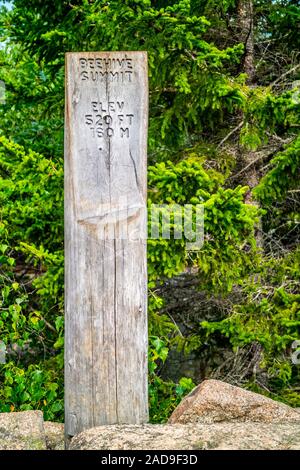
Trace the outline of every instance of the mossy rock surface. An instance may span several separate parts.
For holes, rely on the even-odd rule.
[[[46,450],[46,443],[43,418],[43,413],[40,411],[26,411],[22,412],[18,412],[4,413],[0,414],[0,450]]]
[[[211,424],[137,425],[113,425],[96,427],[83,432],[73,438],[69,448],[74,450],[195,450],[300,450],[300,425],[296,423],[284,424],[268,424],[253,422],[224,422]]]

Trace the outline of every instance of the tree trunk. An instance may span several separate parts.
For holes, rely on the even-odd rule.
[[[255,74],[254,59],[254,48],[253,25],[253,0],[238,0],[237,9],[238,21],[239,41],[244,42],[244,53],[241,64],[242,72],[247,74],[248,78],[247,80],[248,84],[254,85]],[[251,164],[255,158],[255,153],[250,151],[243,151],[241,157],[245,167],[249,165],[249,169],[246,174],[246,183],[250,189],[245,202],[252,203],[252,189],[259,183],[257,172],[254,165]],[[242,114],[241,117],[243,119]]]
[[[255,72],[254,61],[254,50],[253,27],[253,0],[239,0],[237,5],[238,25],[239,34],[244,45],[244,54],[242,63],[242,67],[243,71],[248,75],[248,83],[252,83],[254,79]]]
[[[241,65],[242,72],[247,74],[247,84],[254,86],[255,82],[254,48],[253,19],[254,15],[253,4],[253,0],[238,0],[237,9],[239,41],[244,43],[244,53]],[[259,176],[254,163],[253,162],[256,158],[256,152],[241,150],[241,157],[244,166],[249,168],[245,175],[245,182],[249,187],[249,191],[246,196],[245,203],[257,205],[257,202],[253,200],[252,190],[259,182]],[[260,222],[256,232],[256,241],[259,248],[263,248],[262,229]]]

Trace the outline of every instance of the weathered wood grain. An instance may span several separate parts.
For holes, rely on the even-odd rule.
[[[146,247],[145,233],[146,229],[146,159],[148,106],[147,55],[143,52],[95,52],[91,53],[70,53],[66,55],[65,167],[65,412],[66,436],[72,436],[85,429],[99,425],[120,423],[129,424],[146,422],[148,417],[147,374],[147,298]]]

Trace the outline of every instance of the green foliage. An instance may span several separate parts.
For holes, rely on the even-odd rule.
[[[260,181],[254,192],[256,198],[265,206],[266,210],[263,222],[265,230],[269,235],[272,250],[278,251],[278,246],[277,238],[281,242],[288,243],[290,249],[296,249],[299,242],[299,211],[297,207],[297,195],[299,192],[299,174],[300,157],[299,147],[300,140],[297,136],[291,143],[273,157],[270,162],[270,168],[268,172]],[[275,235],[276,239],[277,249],[272,242]]]
[[[0,320],[1,341],[5,342],[8,352],[8,363],[0,367],[1,397],[1,411],[32,409],[43,409],[48,419],[62,419],[63,415],[62,401],[63,397],[62,371],[63,365],[63,321],[63,272],[62,167],[57,169],[53,161],[31,151],[27,152],[21,147],[1,136],[0,141],[0,178],[1,223],[0,227],[1,239],[0,278],[1,301]]]
[[[177,345],[179,339],[176,335],[176,328],[166,316],[160,315],[156,320],[152,313],[151,317],[149,343],[149,395],[150,421],[153,423],[163,423],[167,421],[170,415],[185,395],[189,393],[196,386],[190,378],[181,378],[178,385],[171,381],[165,381],[161,379],[158,373],[160,368],[165,362],[168,356],[170,346],[175,342]],[[159,336],[151,335],[155,331]]]
[[[157,424],[166,422],[171,414],[184,397],[186,395],[196,386],[190,378],[182,378],[177,385],[170,381],[170,382],[163,381],[158,375],[154,375],[152,379],[150,376],[149,392],[150,419],[152,423],[157,423]]]
[[[259,185],[255,189],[255,194],[258,199],[268,206],[273,203],[274,200],[281,201],[286,197],[288,190],[292,190],[298,187],[300,175],[299,168],[300,170],[300,136],[282,152],[278,154],[272,159],[270,163],[272,166],[271,170],[262,178]]]
[[[205,242],[200,252],[194,255],[186,252],[186,240],[149,240],[148,244],[149,262],[148,269],[150,282],[161,276],[171,277],[183,271],[183,267],[188,264],[197,265],[202,279],[203,287],[230,290],[237,277],[242,278],[253,263],[255,250],[254,227],[258,219],[258,211],[256,207],[244,203],[244,195],[248,188],[238,186],[233,189],[224,189],[221,184],[225,181],[220,173],[212,170],[205,170],[203,166],[203,157],[186,159],[176,164],[162,162],[153,167],[149,168],[149,201],[158,204],[204,204]],[[252,253],[253,258],[249,260],[249,248]]]
[[[273,133],[283,134],[287,132],[293,136],[298,126],[300,111],[300,105],[294,98],[294,93],[290,91],[277,95],[273,93],[271,87],[258,87],[249,91],[247,104],[245,108],[244,123],[240,137],[241,142],[244,146],[254,150],[258,148],[261,144],[265,144],[269,141],[268,134],[269,136]],[[267,136],[266,129],[269,131]]]
[[[0,412],[34,410],[38,409],[43,410],[45,420],[63,420],[63,400],[61,391],[62,387],[61,377],[59,373],[59,368],[54,361],[48,368],[44,363],[40,367],[37,365],[30,365],[27,369],[19,368],[13,362],[9,362],[2,367],[2,381],[0,392]]]
[[[264,38],[268,35],[271,39],[276,40],[279,46],[281,41],[281,48],[290,48],[293,50],[299,50],[299,35],[296,34],[299,29],[300,21],[299,1],[295,0],[290,1],[286,0],[262,0],[256,0],[257,8],[257,16],[264,19],[263,28],[260,24],[261,34],[264,34]]]
[[[258,272],[251,282],[247,281],[243,287],[243,303],[234,305],[232,314],[217,322],[201,322],[201,334],[206,341],[211,341],[215,334],[220,334],[229,339],[234,351],[254,344],[261,346],[261,353],[257,370],[258,380],[264,370],[268,375],[268,385],[270,393],[278,397],[281,393],[285,401],[289,402],[288,397],[293,397],[290,403],[298,407],[300,403],[300,395],[292,391],[299,381],[299,367],[293,364],[291,357],[292,352],[291,347],[292,343],[299,339],[300,317],[300,297],[297,287],[300,277],[300,253],[299,249],[279,259],[269,259],[262,263]],[[254,389],[255,377],[250,375],[248,387]]]
[[[0,141],[0,171],[2,177],[0,183],[0,194],[2,222],[10,226],[8,233],[10,237],[9,241],[20,242],[33,241],[37,244],[44,244],[50,250],[62,249],[63,243],[62,237],[63,227],[62,213],[63,209],[63,202],[62,179],[63,175],[62,160],[57,165],[52,160],[30,151],[25,153],[23,148],[1,136]],[[38,258],[47,258],[46,253],[33,253]],[[24,244],[24,252],[27,249]],[[40,217],[42,211],[44,216]]]
[[[9,48],[9,55],[0,49],[0,78],[5,84],[5,103],[1,103],[0,110],[1,121],[0,134],[8,138],[13,138],[16,142],[48,157],[61,159],[63,151],[63,114],[64,96],[62,92],[63,76],[63,68],[53,78],[50,72],[17,47]]]

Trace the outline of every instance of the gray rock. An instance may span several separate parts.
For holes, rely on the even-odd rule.
[[[47,449],[52,450],[64,450],[65,447],[64,442],[64,426],[62,423],[50,422],[44,422],[45,435],[46,439]]]
[[[284,404],[273,400],[262,395],[254,393],[218,380],[206,380],[195,388],[179,405],[174,411],[169,420],[169,424],[181,423],[180,424],[196,423],[209,424],[219,422],[227,421],[271,423],[281,423],[285,424],[290,423],[300,423],[300,416],[299,412]]]
[[[46,450],[46,443],[43,422],[43,413],[40,411],[26,411],[22,412],[0,413],[0,450]]]
[[[198,424],[180,425],[119,425],[101,426],[82,432],[73,438],[70,445],[70,450],[206,450],[210,449],[221,450],[300,450],[300,424],[268,424],[246,423],[217,423],[209,425]]]

